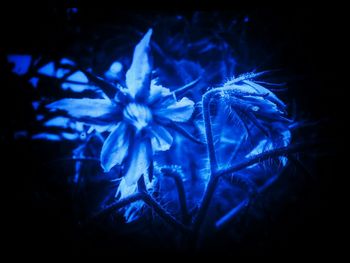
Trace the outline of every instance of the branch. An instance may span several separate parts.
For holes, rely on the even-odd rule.
[[[288,155],[288,158],[299,168],[306,174],[312,177],[310,172],[291,154],[293,154],[308,148],[311,148],[319,146],[319,144],[313,143],[309,144],[299,144],[270,151],[258,155],[254,157],[250,160],[246,161],[246,163],[251,163],[255,158],[255,160],[259,159],[260,161],[265,160],[271,157],[275,157],[283,155]],[[249,196],[248,198],[244,199],[240,204],[235,207],[225,215],[218,220],[215,225],[218,230],[221,229],[229,223],[235,217],[236,217],[239,212],[249,204],[250,198]],[[278,180],[279,176],[275,176],[266,181],[266,183],[257,190],[257,194],[261,194],[266,190]],[[226,173],[224,176],[227,177]],[[251,164],[246,165],[250,166]]]
[[[113,211],[119,209],[132,203],[141,200],[145,202],[148,206],[152,207],[157,214],[166,222],[182,232],[188,233],[192,230],[179,222],[162,207],[146,192],[139,192],[130,196],[115,202],[107,206],[102,210],[90,218],[88,222],[92,221],[107,215]]]
[[[183,222],[187,225],[190,221],[190,216],[188,212],[186,197],[185,189],[183,183],[183,181],[180,174],[175,170],[173,170],[169,168],[162,168],[161,170],[164,175],[172,178],[175,182],[177,189],[180,206],[182,215]]]
[[[209,157],[210,163],[211,173],[213,173],[217,168],[217,162],[214,144],[213,134],[212,129],[210,113],[210,105],[212,97],[218,92],[217,88],[209,91],[204,94],[202,99],[203,111],[204,122],[205,126],[205,130],[207,145],[207,149]]]
[[[173,92],[176,96],[180,96],[181,92],[182,94],[184,93],[191,88],[196,84],[198,83],[198,82],[201,78],[202,77],[198,77],[198,78],[191,82],[173,91]]]
[[[252,197],[256,195],[258,191],[257,186],[254,182],[245,176],[235,173],[234,174],[228,175],[223,176],[223,179],[233,186],[237,186],[246,191],[250,197]]]
[[[179,133],[185,137],[198,144],[204,145],[205,143],[201,141],[196,138],[191,134],[183,128],[175,123],[173,121],[171,124],[166,126],[174,130]]]
[[[215,191],[219,178],[218,176],[212,175],[209,180],[207,187],[202,200],[199,207],[197,215],[194,221],[194,230],[197,234],[200,229],[202,222],[203,224],[204,218],[205,216],[210,204],[210,202]]]
[[[114,98],[115,94],[118,90],[117,87],[100,77],[99,77],[88,71],[83,69],[79,69],[88,77],[88,79],[97,85],[111,100]]]
[[[162,207],[161,206],[156,200],[147,193],[143,193],[142,195],[142,199],[148,206],[152,207],[157,214],[166,222],[171,225],[175,228],[179,230],[184,233],[190,233],[191,231],[191,229],[175,219],[175,218]]]
[[[321,145],[318,143],[301,143],[290,146],[278,148],[278,149],[267,151],[263,153],[254,156],[238,164],[225,169],[220,170],[213,173],[212,174],[209,180],[209,182],[203,198],[196,218],[194,223],[194,227],[195,231],[199,231],[200,227],[203,222],[211,200],[216,188],[216,186],[220,177],[229,175],[245,168],[256,163],[269,159],[269,158],[278,157],[282,155],[286,155],[302,151],[307,149],[314,148]],[[242,203],[240,209],[244,207]]]
[[[117,201],[107,206],[100,211],[96,214],[91,217],[91,219],[97,219],[99,218],[107,215],[113,211],[121,208],[132,203],[140,200],[143,198],[143,194],[141,193],[136,193],[127,197]]]
[[[257,163],[267,160],[267,159],[277,157],[294,153],[302,151],[307,149],[314,148],[320,146],[320,144],[318,143],[301,143],[293,145],[292,145],[271,150],[256,155],[249,158],[248,159],[241,162],[228,168],[217,171],[215,173],[216,176],[223,176],[227,174],[231,174],[254,164]]]
[[[244,208],[246,208],[250,201],[250,197],[249,197],[247,198],[246,198],[235,207],[217,221],[215,224],[216,229],[219,230],[221,229],[229,223],[233,218],[237,216],[237,214],[241,212]],[[266,183],[257,190],[257,193],[260,194],[266,190],[272,185],[276,182],[279,177],[277,176],[273,176],[275,177],[270,178]]]

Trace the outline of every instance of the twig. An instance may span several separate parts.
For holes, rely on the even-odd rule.
[[[314,147],[319,145],[317,144],[313,144],[307,145],[309,144],[299,145],[294,145],[289,147],[285,147],[271,151],[267,152],[264,154],[260,154],[260,161],[267,159],[269,154],[271,156],[276,154],[281,155],[288,155],[288,158],[299,168],[306,174],[310,177],[312,177],[310,172],[295,158],[292,154],[308,147]],[[215,225],[217,229],[221,229],[231,221],[249,202],[251,198],[245,198],[240,204],[235,207],[225,215],[218,220]],[[274,176],[268,180],[265,184],[258,189],[257,193],[260,194],[269,188],[273,184],[278,180],[279,176]],[[257,155],[254,159],[259,158]],[[273,156],[276,157],[278,156]]]
[[[182,93],[184,93],[191,88],[196,84],[198,83],[198,82],[201,78],[202,77],[198,77],[198,78],[191,82],[173,91],[173,93],[177,96],[178,96]]]
[[[99,218],[107,215],[113,211],[123,207],[132,203],[140,200],[143,198],[143,194],[141,193],[136,193],[127,197],[117,201],[107,206],[100,211],[96,214],[91,217],[91,219],[95,219],[95,220]]]
[[[169,168],[163,168],[161,170],[165,176],[171,177],[174,181],[177,189],[180,206],[183,222],[186,224],[190,223],[190,216],[188,212],[187,202],[185,190],[181,176],[176,170],[172,170]]]
[[[272,150],[259,154],[253,156],[248,159],[241,162],[228,168],[220,170],[216,172],[215,173],[216,176],[222,176],[226,174],[230,174],[236,172],[254,164],[260,162],[267,160],[267,159],[290,154],[302,151],[303,150],[316,147],[321,145],[318,143],[299,143],[301,144],[290,145],[292,146],[283,147]]]
[[[250,197],[246,198],[235,207],[217,221],[215,224],[216,229],[219,230],[221,229],[229,223],[233,218],[237,216],[237,214],[241,212],[249,203],[250,201]],[[275,176],[271,178],[266,182],[266,183],[257,190],[257,193],[260,194],[266,190],[272,185],[276,182],[279,177],[280,176]]]
[[[96,84],[111,100],[114,98],[115,94],[118,90],[117,87],[103,79],[104,78],[99,77],[88,71],[83,69],[79,69],[88,77],[88,79]]]
[[[216,176],[212,174],[212,175],[209,180],[208,184],[198,210],[198,212],[193,224],[194,226],[194,230],[197,234],[204,220],[204,218],[208,209],[217,185],[220,176]]]
[[[207,144],[207,149],[209,157],[211,173],[213,173],[217,168],[217,162],[215,150],[214,143],[212,128],[210,114],[210,103],[213,95],[215,95],[218,91],[215,89],[209,91],[204,94],[202,99],[203,109],[203,114],[205,127],[205,131]]]
[[[203,198],[196,218],[194,223],[194,227],[195,231],[199,231],[200,227],[203,222],[205,216],[216,188],[217,183],[220,177],[231,174],[259,162],[261,162],[270,158],[278,157],[282,155],[286,155],[302,151],[302,150],[316,147],[321,145],[318,143],[306,143],[302,144],[296,144],[291,146],[278,148],[278,149],[267,151],[263,153],[255,155],[248,159],[230,167],[226,169],[222,169],[211,174],[208,185]]]
[[[173,122],[173,123],[170,124],[172,125],[168,125],[166,126],[176,131],[185,137],[198,144],[204,145],[205,143],[199,140],[185,130],[185,129]]]
[[[230,184],[234,186],[237,186],[244,190],[248,192],[249,196],[253,197],[254,196],[257,194],[258,188],[257,190],[257,185],[251,180],[245,176],[235,173],[234,174],[228,175],[223,176],[222,178]]]
[[[107,206],[102,210],[90,218],[87,222],[100,218],[107,215],[113,211],[128,205],[134,202],[142,200],[144,202],[149,206],[153,208],[156,213],[166,222],[182,232],[188,233],[192,230],[179,222],[170,214],[159,204],[146,192],[142,191],[134,194],[121,200],[115,202]]]
[[[184,225],[180,222],[178,221],[169,213],[153,198],[147,193],[143,193],[142,195],[142,199],[148,206],[152,207],[157,214],[166,222],[174,227],[184,233],[190,233],[192,229]]]

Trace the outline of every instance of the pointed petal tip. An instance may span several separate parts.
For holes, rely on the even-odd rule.
[[[153,33],[153,29],[151,28],[150,27],[144,37],[145,40],[146,38],[147,42],[149,42],[151,37]]]
[[[139,46],[140,46],[141,42],[144,47],[148,47],[150,42],[153,31],[153,30],[151,27],[142,38],[138,45]]]
[[[101,167],[102,167],[104,173],[108,173],[110,170],[111,169],[103,165],[103,163],[101,163]]]
[[[106,173],[110,172],[110,171],[112,167],[105,162],[101,159],[100,160],[100,165],[104,173]]]

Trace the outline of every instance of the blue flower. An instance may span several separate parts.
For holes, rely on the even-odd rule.
[[[178,101],[175,96],[170,90],[159,85],[152,78],[152,58],[150,54],[150,38],[153,30],[151,28],[136,46],[134,51],[132,63],[126,74],[126,87],[116,86],[116,96],[112,99],[91,99],[87,98],[77,99],[67,98],[49,104],[48,108],[52,110],[62,110],[72,118],[91,125],[97,125],[110,133],[103,145],[100,156],[101,165],[105,172],[109,172],[115,165],[122,165],[124,174],[118,190],[123,198],[136,190],[137,183],[142,175],[146,175],[151,163],[154,152],[168,150],[173,142],[173,138],[166,127],[170,127],[172,122],[184,122],[190,119],[194,109],[194,102],[185,97]]]

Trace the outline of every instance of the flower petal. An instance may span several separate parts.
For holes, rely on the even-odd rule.
[[[128,164],[128,169],[124,177],[125,179],[126,185],[130,186],[137,183],[142,174],[147,174],[147,170],[150,164],[152,152],[150,140],[144,140],[140,141],[135,141],[130,162]]]
[[[117,191],[115,195],[115,197],[119,197],[119,199],[122,199],[127,197],[133,194],[137,191],[137,184],[129,185],[126,184],[125,178],[122,178],[118,187]]]
[[[105,172],[109,172],[111,168],[118,164],[122,163],[129,150],[130,139],[130,135],[128,132],[127,126],[124,122],[120,122],[107,138],[104,143],[100,155],[101,165]]]
[[[169,119],[173,121],[180,122],[184,122],[188,120],[191,116],[194,110],[194,102],[189,99],[185,97],[179,101],[169,105],[167,108],[160,108],[155,110],[154,113],[157,117]]]
[[[166,129],[159,125],[154,125],[151,129],[150,133],[151,132],[152,133],[151,142],[153,151],[164,151],[169,150],[169,149],[171,146],[173,141],[173,137],[172,136]]]
[[[279,107],[284,108],[287,106],[279,99],[277,97],[275,94],[264,87],[258,84],[253,81],[247,80],[245,80],[242,82],[246,83],[241,86],[247,87],[247,86],[249,87],[259,94],[268,94],[267,98],[279,106]]]
[[[91,99],[87,98],[79,99],[75,99],[67,98],[52,103],[46,106],[51,110],[62,110],[68,113],[72,117],[80,121],[88,123],[97,124],[108,124],[118,121],[117,117],[117,108],[110,100],[104,99]]]
[[[149,97],[147,101],[147,104],[152,105],[152,104],[156,104],[160,100],[165,97],[172,95],[172,94],[169,89],[155,83],[155,79],[151,81],[150,93]]]
[[[133,56],[133,60],[131,66],[126,74],[126,84],[128,88],[128,91],[131,97],[135,99],[139,98],[144,99],[148,98],[149,91],[150,87],[152,68],[152,63],[150,53],[150,40],[152,33],[152,29],[149,29],[145,35],[135,48]]]
[[[72,74],[65,80],[75,82],[77,83],[73,83],[67,82],[62,83],[62,89],[66,90],[69,89],[70,89],[75,92],[82,92],[86,90],[93,90],[96,88],[88,84],[89,81],[86,75],[82,72],[81,71],[77,71]]]

